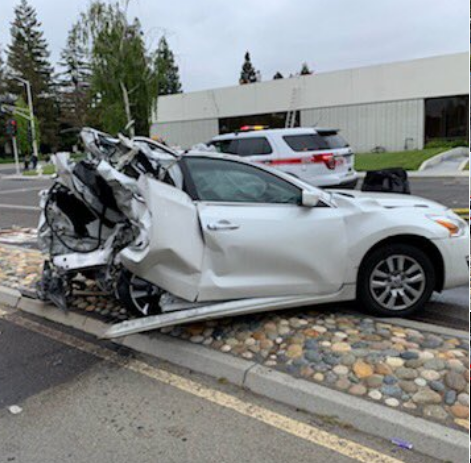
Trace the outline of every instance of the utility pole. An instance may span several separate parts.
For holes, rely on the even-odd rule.
[[[12,140],[12,145],[14,154],[16,173],[18,176],[20,173],[19,158],[18,153],[17,142],[16,138],[17,134],[17,121],[14,119],[9,119],[6,124],[6,134],[10,136]]]
[[[29,121],[31,128],[32,140],[33,152],[36,158],[39,159],[36,135],[36,131],[34,113],[31,86],[30,82],[18,76],[13,76],[14,79],[24,84],[27,91],[27,96],[30,115]]]
[[[19,159],[17,145],[16,135],[12,136],[12,141],[14,156],[15,160],[15,164],[16,174],[19,175],[20,175],[21,171],[20,173]]]

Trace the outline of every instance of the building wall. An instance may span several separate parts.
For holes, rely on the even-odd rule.
[[[388,151],[397,151],[404,150],[407,142],[407,149],[422,149],[424,137],[424,101],[420,99],[353,105],[301,110],[301,125],[305,127],[317,125],[323,127],[341,128],[341,134],[345,137],[356,152],[367,152],[378,146],[382,146]]]
[[[217,135],[219,131],[217,119],[205,119],[201,120],[182,121],[163,123],[156,123],[151,125],[151,137],[156,135],[164,138],[167,143],[173,146],[179,146],[184,149],[189,148],[198,143],[207,142],[213,137]]]
[[[455,54],[414,60],[270,81],[246,85],[167,96],[159,98],[151,133],[164,136],[170,143],[188,147],[196,143],[206,141],[218,133],[218,118],[224,118],[278,112],[296,109],[301,111],[301,125],[308,126],[317,123],[321,126],[332,126],[339,128],[357,151],[367,151],[377,146],[383,146],[389,150],[404,149],[406,138],[410,138],[409,147],[422,148],[424,133],[424,98],[430,98],[469,94],[468,70],[469,66],[469,53]]]

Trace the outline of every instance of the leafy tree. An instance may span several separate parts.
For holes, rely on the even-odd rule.
[[[300,75],[309,75],[313,74],[313,71],[311,71],[307,63],[305,61],[302,65],[300,73]]]
[[[157,94],[157,78],[152,59],[145,47],[141,26],[136,17],[131,24],[127,19],[126,14],[118,4],[109,4],[99,1],[95,1],[81,18],[81,32],[84,39],[89,45],[91,52],[91,89],[93,97],[92,104],[95,115],[101,122],[103,130],[113,133],[123,130],[127,123],[134,119],[136,132],[143,134],[148,134],[151,108]]]
[[[244,63],[243,63],[239,81],[240,85],[245,84],[257,82],[257,72],[252,64],[250,54],[247,50],[244,59]]]
[[[179,93],[182,93],[182,87],[179,75],[179,69],[175,62],[174,54],[170,48],[164,35],[159,41],[155,59],[155,67],[158,79],[158,95],[167,95]]]
[[[30,122],[26,119],[18,114],[15,114],[14,117],[17,122],[17,141],[19,152],[23,155],[32,153],[32,141],[30,137]],[[24,99],[20,96],[15,103],[15,106],[19,113],[24,114],[29,114],[29,108]],[[40,136],[37,118],[35,118],[36,130],[36,140],[39,145]]]
[[[34,8],[28,4],[27,0],[21,0],[19,4],[14,11],[14,19],[11,25],[11,42],[7,48],[8,62],[8,68],[16,75],[29,81],[31,85],[34,106],[42,133],[42,148],[46,150],[56,149],[57,143],[57,103],[52,79],[53,69],[49,61],[49,55],[48,46],[41,30],[41,24],[37,18],[37,14]],[[21,92],[17,81],[9,79],[8,88],[11,93],[17,94]]]
[[[279,71],[273,76],[273,80],[283,79],[284,78],[282,74]]]
[[[90,108],[91,100],[91,68],[88,49],[82,38],[80,31],[80,26],[76,22],[69,31],[66,47],[62,51],[60,64],[63,70],[58,76],[59,80],[61,116],[61,120],[68,125],[72,127],[81,127],[87,124],[87,115]]]

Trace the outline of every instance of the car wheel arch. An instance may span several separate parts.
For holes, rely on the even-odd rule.
[[[379,241],[369,248],[362,258],[357,273],[357,283],[364,264],[368,256],[379,248],[394,244],[405,244],[413,246],[427,253],[431,260],[436,273],[436,278],[435,291],[441,292],[443,288],[445,279],[445,271],[443,258],[437,246],[430,240],[420,235],[406,234],[402,234],[400,235],[390,236]]]

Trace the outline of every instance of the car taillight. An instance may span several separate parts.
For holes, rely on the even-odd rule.
[[[336,164],[335,159],[333,154],[327,153],[329,154],[324,154],[314,155],[312,159],[314,163],[324,163],[328,169],[332,170],[335,169]]]

